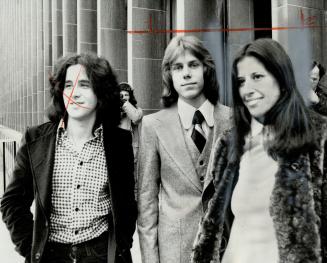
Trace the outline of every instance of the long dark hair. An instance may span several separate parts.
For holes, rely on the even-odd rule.
[[[244,57],[254,57],[262,63],[268,72],[270,72],[278,82],[280,90],[280,97],[276,103],[264,116],[264,124],[269,126],[274,136],[273,140],[268,146],[268,152],[273,155],[293,155],[307,149],[312,146],[315,138],[308,110],[297,88],[291,61],[289,57],[281,45],[277,42],[271,39],[259,39],[244,46],[236,56],[232,66],[232,86],[234,117],[235,127],[233,137],[233,147],[231,147],[230,158],[235,161],[240,159],[245,141],[245,136],[250,132],[251,119],[251,115],[244,104],[239,93],[239,89],[237,65]]]
[[[178,94],[174,87],[171,74],[171,67],[172,63],[176,60],[178,56],[182,54],[186,51],[188,51],[194,56],[199,59],[205,68],[204,73],[204,83],[203,94],[212,104],[216,105],[219,98],[218,83],[216,75],[215,63],[208,50],[207,50],[199,39],[193,36],[175,36],[170,42],[166,48],[162,64],[163,91],[161,100],[164,107],[169,107],[173,104],[178,100]]]
[[[63,99],[63,93],[67,69],[73,65],[79,64],[85,67],[86,72],[98,101],[97,110],[96,124],[102,123],[105,120],[107,124],[115,126],[119,124],[120,120],[120,97],[118,85],[115,75],[109,63],[105,58],[99,57],[93,53],[84,53],[80,54],[73,54],[60,58],[54,67],[53,75],[49,77],[50,87],[51,103],[48,110],[48,116],[51,122],[58,122],[63,118],[67,119],[66,108]]]
[[[128,92],[130,97],[129,101],[135,108],[137,104],[137,103],[136,99],[134,95],[133,89],[132,88],[129,84],[125,82],[122,82],[118,84],[120,91],[124,91]]]

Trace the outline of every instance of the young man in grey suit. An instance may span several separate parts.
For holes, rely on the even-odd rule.
[[[166,49],[162,65],[162,71],[164,86],[162,101],[165,109],[143,118],[139,157],[138,226],[143,263],[189,263],[192,245],[198,227],[198,223],[203,213],[203,206],[201,202],[201,196],[211,149],[214,142],[223,131],[230,127],[230,112],[229,108],[218,103],[218,87],[214,62],[211,56],[200,40],[192,36],[178,36],[173,38]]]

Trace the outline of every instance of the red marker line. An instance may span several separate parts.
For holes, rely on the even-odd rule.
[[[75,102],[72,100],[72,96],[76,86],[78,82],[79,77],[82,67],[81,65],[77,76],[74,83],[73,88],[69,96],[65,95],[67,94],[63,93],[66,97],[68,97],[68,101],[66,106],[65,107],[65,111],[62,119],[64,119],[67,112],[68,107],[70,103],[70,101],[71,101]],[[64,126],[64,122],[62,120],[62,127]]]
[[[67,98],[72,102],[73,102],[73,104],[77,105],[79,107],[87,109],[90,109],[90,107],[86,107],[81,105],[77,103],[67,95],[63,92],[63,95]]]
[[[324,26],[308,25],[303,25],[301,26],[280,27],[264,28],[224,28],[220,29],[216,28],[198,29],[183,29],[185,30],[173,29],[169,30],[165,29],[155,29],[151,28],[150,30],[128,30],[127,33],[132,34],[152,34],[173,33],[189,33],[210,32],[234,32],[255,31],[268,31],[289,30],[297,29],[314,28],[320,28]]]

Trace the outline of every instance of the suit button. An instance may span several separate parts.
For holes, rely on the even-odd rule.
[[[35,255],[35,259],[38,260],[40,259],[40,253],[36,253]]]
[[[204,161],[202,160],[198,163],[202,166],[204,163]]]

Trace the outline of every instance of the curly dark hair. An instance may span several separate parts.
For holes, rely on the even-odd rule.
[[[208,50],[204,46],[200,40],[194,36],[176,36],[171,40],[166,49],[162,63],[163,92],[161,100],[163,105],[168,108],[178,100],[178,94],[174,87],[171,74],[171,67],[172,63],[176,60],[178,56],[182,54],[186,51],[188,51],[194,56],[202,62],[205,69],[203,79],[204,77],[204,84],[203,93],[208,100],[213,104],[216,105],[219,98],[219,88],[216,74],[216,70],[214,61]]]
[[[133,89],[132,88],[129,84],[125,82],[121,82],[121,84],[120,82],[118,86],[120,90],[120,91],[124,91],[128,92],[130,97],[129,102],[135,107],[137,103],[136,99],[134,95]]]
[[[108,61],[104,58],[100,57],[93,53],[83,53],[81,54],[70,54],[59,59],[54,67],[53,74],[49,77],[50,87],[51,102],[48,109],[48,116],[51,122],[59,122],[63,117],[65,122],[67,121],[67,117],[65,105],[63,99],[63,93],[67,70],[70,66],[78,64],[84,66],[87,75],[92,85],[93,90],[98,100],[96,121],[96,125],[105,121],[109,125],[117,126],[120,121],[120,97],[118,85],[115,74],[112,69]]]
[[[231,148],[230,159],[236,160],[239,159],[243,152],[243,147],[245,140],[245,136],[250,132],[251,119],[251,115],[240,97],[237,64],[246,57],[254,57],[263,64],[267,71],[271,73],[277,81],[280,89],[280,97],[274,106],[265,114],[263,122],[271,127],[274,135],[274,139],[268,149],[271,154],[285,155],[296,154],[304,150],[310,149],[315,142],[315,134],[310,117],[309,111],[305,105],[304,101],[298,90],[291,61],[289,57],[283,48],[277,41],[262,38],[246,45],[239,51],[234,60],[232,67],[232,88],[235,132],[233,142],[235,145]]]

